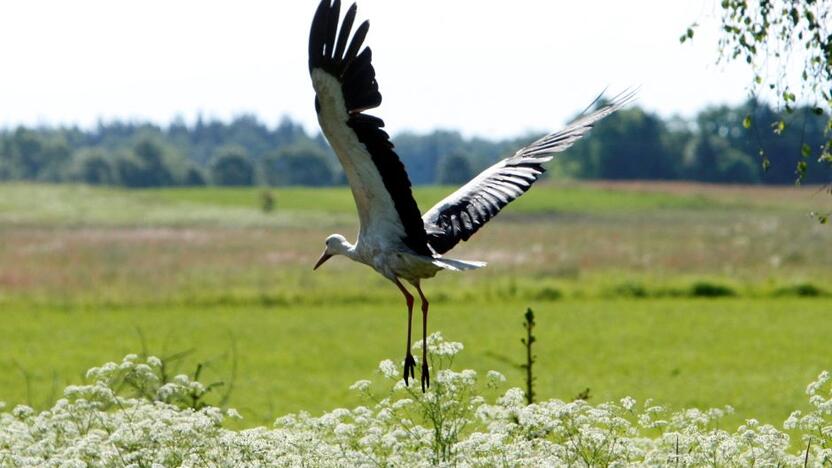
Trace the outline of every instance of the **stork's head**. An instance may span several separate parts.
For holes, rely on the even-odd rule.
[[[345,237],[339,234],[332,234],[325,240],[325,250],[313,268],[315,270],[330,258],[336,255],[345,255],[352,245],[345,239]]]

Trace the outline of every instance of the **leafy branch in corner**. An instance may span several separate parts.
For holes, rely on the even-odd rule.
[[[757,3],[744,0],[722,0],[719,5],[720,17],[719,62],[744,61],[755,74],[749,90],[754,97],[763,92],[772,95],[788,116],[803,107],[801,133],[805,136],[807,119],[826,118],[824,142],[815,146],[803,139],[795,150],[799,155],[795,170],[796,182],[800,183],[806,174],[810,158],[816,158],[818,162],[832,167],[832,77],[832,3],[828,0],[762,0]],[[769,123],[773,135],[781,135],[790,123],[781,115]],[[755,132],[756,141],[760,142],[758,126],[750,112],[743,121],[743,126]],[[698,23],[693,23],[678,39],[683,43],[693,39]],[[770,164],[764,149],[759,145],[764,169]],[[816,217],[822,222],[828,218],[822,215]],[[809,107],[797,105],[801,102],[809,103]],[[799,89],[795,89],[794,83],[800,83]]]

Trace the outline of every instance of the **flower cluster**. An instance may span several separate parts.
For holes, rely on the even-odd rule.
[[[494,398],[488,398],[506,379],[492,370],[481,380],[474,370],[455,371],[450,367],[463,345],[446,341],[437,333],[427,342],[435,378],[428,392],[423,395],[417,386],[405,386],[394,361],[382,361],[378,370],[381,385],[362,379],[351,387],[365,397],[366,405],[351,409],[337,409],[316,418],[304,412],[279,418],[273,427],[236,431],[222,427],[226,417],[240,417],[234,410],[223,410],[206,404],[200,399],[210,388],[186,376],[165,377],[161,360],[128,355],[121,363],[111,363],[89,370],[87,385],[66,387],[63,398],[48,410],[37,412],[26,406],[0,407],[0,466],[466,466],[513,466],[566,465],[590,466],[663,465],[685,466],[716,465],[811,466],[832,464],[832,377],[825,371],[806,389],[812,411],[792,413],[781,429],[750,419],[734,430],[721,429],[720,421],[732,408],[676,411],[627,397],[619,401],[592,405],[584,401],[550,400],[528,405],[521,389],[509,388]],[[802,437],[794,442],[785,430]]]

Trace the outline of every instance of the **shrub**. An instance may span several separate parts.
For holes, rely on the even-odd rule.
[[[702,281],[692,284],[690,291],[690,295],[694,297],[722,297],[735,296],[736,294],[734,290],[728,286]]]
[[[563,297],[563,293],[559,290],[555,288],[546,286],[534,293],[533,297],[535,300],[546,301],[555,301],[560,299]]]
[[[787,296],[810,297],[816,297],[825,296],[827,292],[811,283],[801,283],[781,288],[774,291],[774,296]]]
[[[612,296],[634,298],[643,298],[648,296],[648,292],[645,286],[639,282],[628,281],[612,288],[611,293]]]

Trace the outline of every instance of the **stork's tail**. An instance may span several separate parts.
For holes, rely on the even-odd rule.
[[[433,264],[447,270],[456,271],[463,271],[481,268],[486,266],[487,262],[473,261],[467,261],[442,257],[433,259]]]

